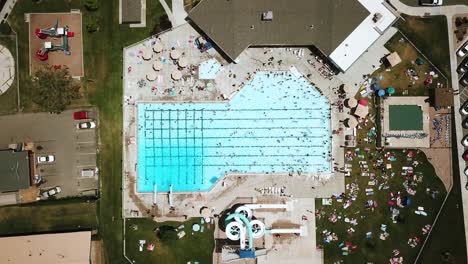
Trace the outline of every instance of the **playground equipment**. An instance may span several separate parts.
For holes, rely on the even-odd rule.
[[[36,36],[41,39],[44,39],[48,37],[61,37],[65,35],[67,35],[69,37],[73,37],[75,33],[68,31],[68,26],[64,27],[58,27],[58,21],[57,19],[53,27],[48,29],[44,29],[36,28],[35,31]]]
[[[36,36],[40,38],[40,39],[44,39],[48,37],[62,37],[62,45],[55,45],[50,42],[44,42],[44,46],[40,49],[35,52],[36,56],[39,60],[44,61],[48,59],[48,52],[52,51],[56,51],[60,50],[64,52],[65,55],[70,55],[71,53],[69,49],[68,40],[69,37],[74,37],[74,32],[69,31],[68,26],[62,27],[58,27],[58,20],[56,20],[53,28],[47,29],[42,29],[36,28],[35,32]]]

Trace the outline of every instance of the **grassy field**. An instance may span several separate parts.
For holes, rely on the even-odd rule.
[[[17,101],[18,97],[17,88],[17,82],[15,78],[12,86],[4,93],[0,97],[0,114],[8,114],[15,113],[18,108]],[[0,44],[8,48],[16,60],[16,36],[12,35],[0,35]]]
[[[450,80],[450,61],[449,52],[450,52],[448,40],[447,21],[445,16],[433,16],[426,18],[408,16],[403,14],[401,15],[405,20],[399,19],[395,26],[424,54],[428,57],[437,68]]]
[[[122,157],[122,110],[121,106],[122,96],[122,51],[123,47],[148,37],[152,32],[160,30],[158,24],[164,12],[158,1],[147,1],[147,28],[130,28],[126,25],[118,25],[118,1],[99,1],[100,7],[96,12],[90,12],[86,11],[79,0],[64,1],[60,0],[43,0],[38,3],[27,0],[19,0],[10,16],[9,20],[19,39],[20,80],[27,78],[28,70],[28,39],[27,35],[28,25],[24,21],[24,14],[30,12],[67,12],[71,9],[78,8],[84,12],[84,27],[91,16],[97,17],[99,21],[99,31],[95,33],[88,33],[84,30],[84,41],[85,77],[83,83],[89,103],[97,106],[100,112],[100,141],[98,158],[101,178],[101,196],[97,207],[100,225],[100,235],[104,241],[106,263],[125,263],[122,252],[122,231],[123,225],[121,209],[122,205],[121,195],[122,173],[121,161]],[[30,99],[29,87],[21,86],[21,97],[24,109],[28,111],[36,110]]]
[[[406,243],[410,237],[415,236],[424,239],[420,228],[427,224],[431,224],[445,196],[446,192],[441,181],[436,175],[433,167],[427,160],[423,152],[414,151],[413,159],[408,158],[408,151],[398,150],[387,150],[381,151],[375,148],[375,136],[369,136],[368,130],[375,125],[371,122],[358,132],[359,149],[348,149],[346,150],[359,155],[346,163],[352,164],[352,170],[351,177],[346,177],[346,184],[357,184],[359,188],[351,206],[344,210],[344,201],[340,203],[334,198],[332,206],[323,206],[319,198],[316,202],[316,209],[324,211],[323,218],[317,219],[317,243],[323,245],[326,263],[333,263],[342,259],[346,263],[387,263],[394,249],[398,249],[404,258],[404,263],[411,263],[415,258],[421,246],[411,247]],[[395,195],[399,192],[411,199],[411,204],[404,208],[399,208],[395,205],[404,217],[404,222],[392,223],[389,201],[391,192]],[[414,169],[414,175],[423,176],[422,181],[415,186],[416,196],[408,195],[403,185],[405,177],[401,176],[402,166],[411,166],[414,161],[420,162]],[[359,161],[367,161],[370,172],[375,173],[378,184],[374,186],[367,185],[371,177],[360,176]],[[384,154],[391,154],[397,159],[391,163],[392,169],[384,173],[373,165],[381,158],[385,164],[389,162]],[[347,241],[358,246],[358,249],[347,256],[343,256],[339,244]],[[324,229],[337,234],[338,240],[328,244],[323,242],[321,233]],[[379,238],[382,231],[380,230],[381,224],[386,224],[389,237],[384,241]],[[418,206],[423,206],[428,214],[427,218],[414,213]],[[377,207],[373,209],[366,209],[365,203],[369,200],[377,201]],[[358,225],[353,226],[344,222],[345,217],[357,219]],[[426,193],[426,187],[439,192],[434,199]],[[336,223],[332,223],[328,218],[333,214],[342,218]],[[377,190],[379,185],[387,181],[388,189]],[[374,194],[367,197],[365,189],[373,188]],[[372,239],[366,239],[366,232],[372,232]],[[347,233],[350,227],[354,228],[355,232],[351,234]],[[371,143],[365,142],[364,138],[371,139]],[[345,195],[351,195],[348,188]],[[388,181],[382,175],[389,176]]]
[[[192,232],[192,224],[196,223],[200,223],[200,218],[194,218],[182,223],[178,222],[171,222],[157,223],[148,219],[126,219],[126,255],[135,263],[163,263],[184,264],[190,262],[198,261],[201,263],[212,263],[212,255],[214,247],[214,227],[212,224],[209,230],[205,223],[205,232]],[[176,228],[183,224],[186,236],[178,240],[167,242],[161,242],[156,236],[154,229],[164,224],[172,226]],[[138,251],[139,240],[146,240],[147,243],[142,253]],[[154,251],[147,251],[146,246],[151,243],[155,243],[155,247]],[[132,226],[138,226],[137,230],[133,230]]]
[[[458,153],[456,149],[459,142],[455,141],[452,142],[453,174],[453,185],[452,190],[442,211],[438,221],[420,258],[419,263],[429,263],[433,262],[438,263],[449,263],[466,264],[467,262],[465,232],[463,210],[461,197],[460,178],[458,166]],[[455,138],[455,125],[453,122],[452,127],[452,137]],[[447,252],[450,253],[450,258],[446,259],[443,254]]]
[[[66,201],[55,203],[40,203],[32,205],[0,207],[0,235],[25,234],[41,232],[57,232],[83,230],[97,229],[98,225],[96,214],[96,203],[71,200],[64,200]]]
[[[398,96],[404,95],[415,96],[429,96],[429,89],[437,88],[437,83],[442,83],[446,88],[447,84],[447,79],[441,75],[439,71],[436,69],[423,57],[421,53],[404,38],[402,34],[398,32],[384,45],[390,51],[397,52],[402,60],[402,62],[393,67],[388,72],[386,68],[381,68],[372,75],[377,78],[381,77],[383,79],[378,82],[381,88],[394,87],[396,91],[394,95]],[[427,86],[424,83],[430,71],[434,71],[438,77],[433,79],[433,83]],[[418,75],[419,79],[415,80],[406,74],[407,69],[413,69]],[[413,63],[419,58],[424,60],[424,65],[417,65]]]

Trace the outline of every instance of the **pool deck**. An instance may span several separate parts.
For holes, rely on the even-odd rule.
[[[252,78],[255,72],[262,71],[276,72],[281,71],[290,71],[292,66],[327,97],[331,105],[330,131],[341,130],[340,134],[332,134],[332,147],[333,167],[344,168],[344,132],[349,133],[340,121],[347,115],[346,110],[341,113],[335,104],[338,100],[337,88],[343,83],[337,77],[325,78],[319,72],[320,64],[308,49],[264,48],[249,48],[240,55],[237,63],[228,64],[214,49],[201,53],[192,43],[199,35],[188,23],[152,38],[144,40],[124,49],[124,83],[123,110],[124,114],[123,125],[123,217],[153,217],[156,221],[173,220],[182,220],[186,217],[199,217],[201,207],[210,207],[213,215],[219,213],[238,197],[273,197],[299,201],[296,207],[297,212],[314,209],[313,198],[327,197],[344,192],[344,173],[321,173],[296,175],[280,174],[271,175],[259,174],[228,175],[218,181],[209,192],[183,193],[173,193],[173,210],[169,206],[169,196],[167,192],[157,194],[136,192],[137,166],[137,102],[219,102],[231,99],[240,88]],[[171,80],[171,73],[178,67],[171,62],[164,64],[155,81],[148,81],[146,77],[147,73],[153,71],[152,66],[155,60],[168,59],[171,47],[176,47],[188,61],[188,66],[182,70],[183,80]],[[199,64],[210,59],[217,59],[224,67],[213,80],[199,80],[197,70]],[[320,260],[321,252],[315,250],[315,224],[312,224],[308,238],[297,240],[304,252],[304,259],[311,259],[310,252]],[[154,53],[149,61],[141,58],[144,49],[149,49],[156,40],[165,46],[161,54]],[[285,187],[285,196],[262,195],[258,188]],[[296,221],[294,217],[286,215],[285,220]],[[285,255],[274,259],[288,259]],[[153,204],[155,198],[157,206]]]

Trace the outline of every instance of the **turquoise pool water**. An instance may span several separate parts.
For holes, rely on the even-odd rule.
[[[155,183],[158,187],[158,191],[169,191],[169,186],[173,184],[173,191],[208,191],[218,179],[231,172],[244,173],[300,173],[331,172],[331,164],[329,159],[330,147],[330,107],[328,101],[304,78],[295,78],[288,72],[277,74],[262,72],[256,74],[251,82],[246,85],[229,103],[138,103],[138,173],[137,188],[139,192],[152,192]]]
[[[209,59],[209,60],[202,62],[199,67],[199,79],[215,79],[217,74],[222,70],[222,67],[220,63],[215,59]]]

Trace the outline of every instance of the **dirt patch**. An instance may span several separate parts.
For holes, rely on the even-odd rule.
[[[84,75],[83,66],[83,51],[82,28],[82,14],[60,13],[49,13],[47,14],[30,14],[29,31],[29,38],[30,72],[32,74],[40,68],[46,65],[63,65],[68,67],[72,76],[80,77]],[[38,28],[45,29],[53,27],[56,21],[58,19],[58,27],[62,27],[69,26],[69,31],[74,32],[74,36],[68,38],[68,43],[71,54],[66,56],[63,51],[52,51],[48,53],[49,56],[47,60],[41,61],[36,57],[35,52],[43,47],[44,42],[51,42],[55,45],[62,45],[62,38],[56,38],[48,37],[45,39],[38,38],[35,34],[35,29]]]
[[[452,173],[451,148],[432,148],[430,149],[422,149],[425,154],[426,154],[428,161],[432,164],[435,169],[437,175],[442,181],[444,185],[447,192],[452,184]]]

